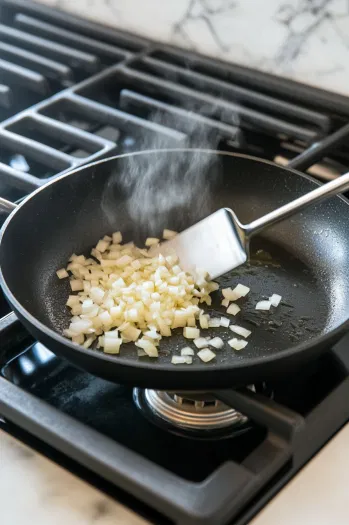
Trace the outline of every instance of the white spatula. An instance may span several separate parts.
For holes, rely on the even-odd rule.
[[[252,236],[294,214],[314,204],[349,188],[349,172],[336,179],[323,185],[285,205],[246,225],[241,224],[233,211],[227,208],[222,208],[158,247],[156,251],[165,255],[175,252],[179,258],[181,267],[186,271],[192,271],[197,268],[206,269],[212,280],[245,263],[248,257],[248,245]]]

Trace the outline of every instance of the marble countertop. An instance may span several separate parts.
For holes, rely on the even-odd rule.
[[[28,525],[28,523],[39,525],[144,525],[148,522],[137,516],[131,511],[57,465],[16,440],[3,431],[0,431],[0,507],[1,523],[5,525]]]
[[[347,0],[269,0],[265,2],[257,0],[162,0],[74,0],[35,0],[40,2],[108,26],[122,29],[157,41],[175,45],[227,61],[237,63],[349,96],[349,4]]]
[[[28,525],[28,515],[35,525],[130,525],[146,525],[147,522],[123,506],[0,430],[0,503],[2,524],[11,525]],[[347,525],[349,521],[348,517],[349,455],[349,423],[329,443],[252,521],[250,525],[301,525],[317,523],[315,525]]]

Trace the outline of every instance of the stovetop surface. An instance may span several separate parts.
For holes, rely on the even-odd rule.
[[[2,376],[51,405],[164,468],[189,481],[196,482],[202,481],[225,462],[231,460],[240,463],[262,442],[266,435],[266,429],[254,424],[244,434],[225,439],[200,440],[188,438],[165,431],[147,420],[136,405],[132,388],[108,382],[76,368],[56,356],[39,343],[21,344],[17,346],[18,355],[9,361],[1,370]],[[328,352],[314,362],[308,363],[302,370],[291,373],[286,382],[283,377],[277,382],[268,383],[269,391],[275,401],[305,417],[326,398],[326,396],[346,378],[346,371],[334,352]]]

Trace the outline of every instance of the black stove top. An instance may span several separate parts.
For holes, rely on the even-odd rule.
[[[250,154],[308,171],[321,180],[328,180],[347,171],[349,164],[349,106],[347,98],[241,67],[213,60],[90,23],[25,0],[0,0],[0,196],[16,201],[55,177],[80,165],[106,156],[148,148],[200,146]],[[280,381],[256,386],[257,396],[248,390],[215,392],[217,398],[247,416],[248,420],[242,431],[208,435],[211,439],[194,439],[193,434],[174,431],[142,413],[142,392],[101,380],[66,363],[31,338],[8,307],[0,291],[0,426],[131,507],[154,523],[203,524],[245,524],[349,419],[349,408],[346,402],[349,392],[349,335],[320,358]]]

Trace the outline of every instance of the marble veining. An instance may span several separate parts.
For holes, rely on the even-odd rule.
[[[148,523],[131,511],[65,470],[11,437],[4,432],[0,430],[0,503],[1,523],[5,525],[27,525],[31,523],[38,525],[143,525]]]
[[[39,0],[42,2],[107,25],[136,33],[163,42],[189,49],[230,62],[233,62],[344,94],[349,95],[349,0],[292,0],[281,2],[277,0],[196,0],[108,0]]]

